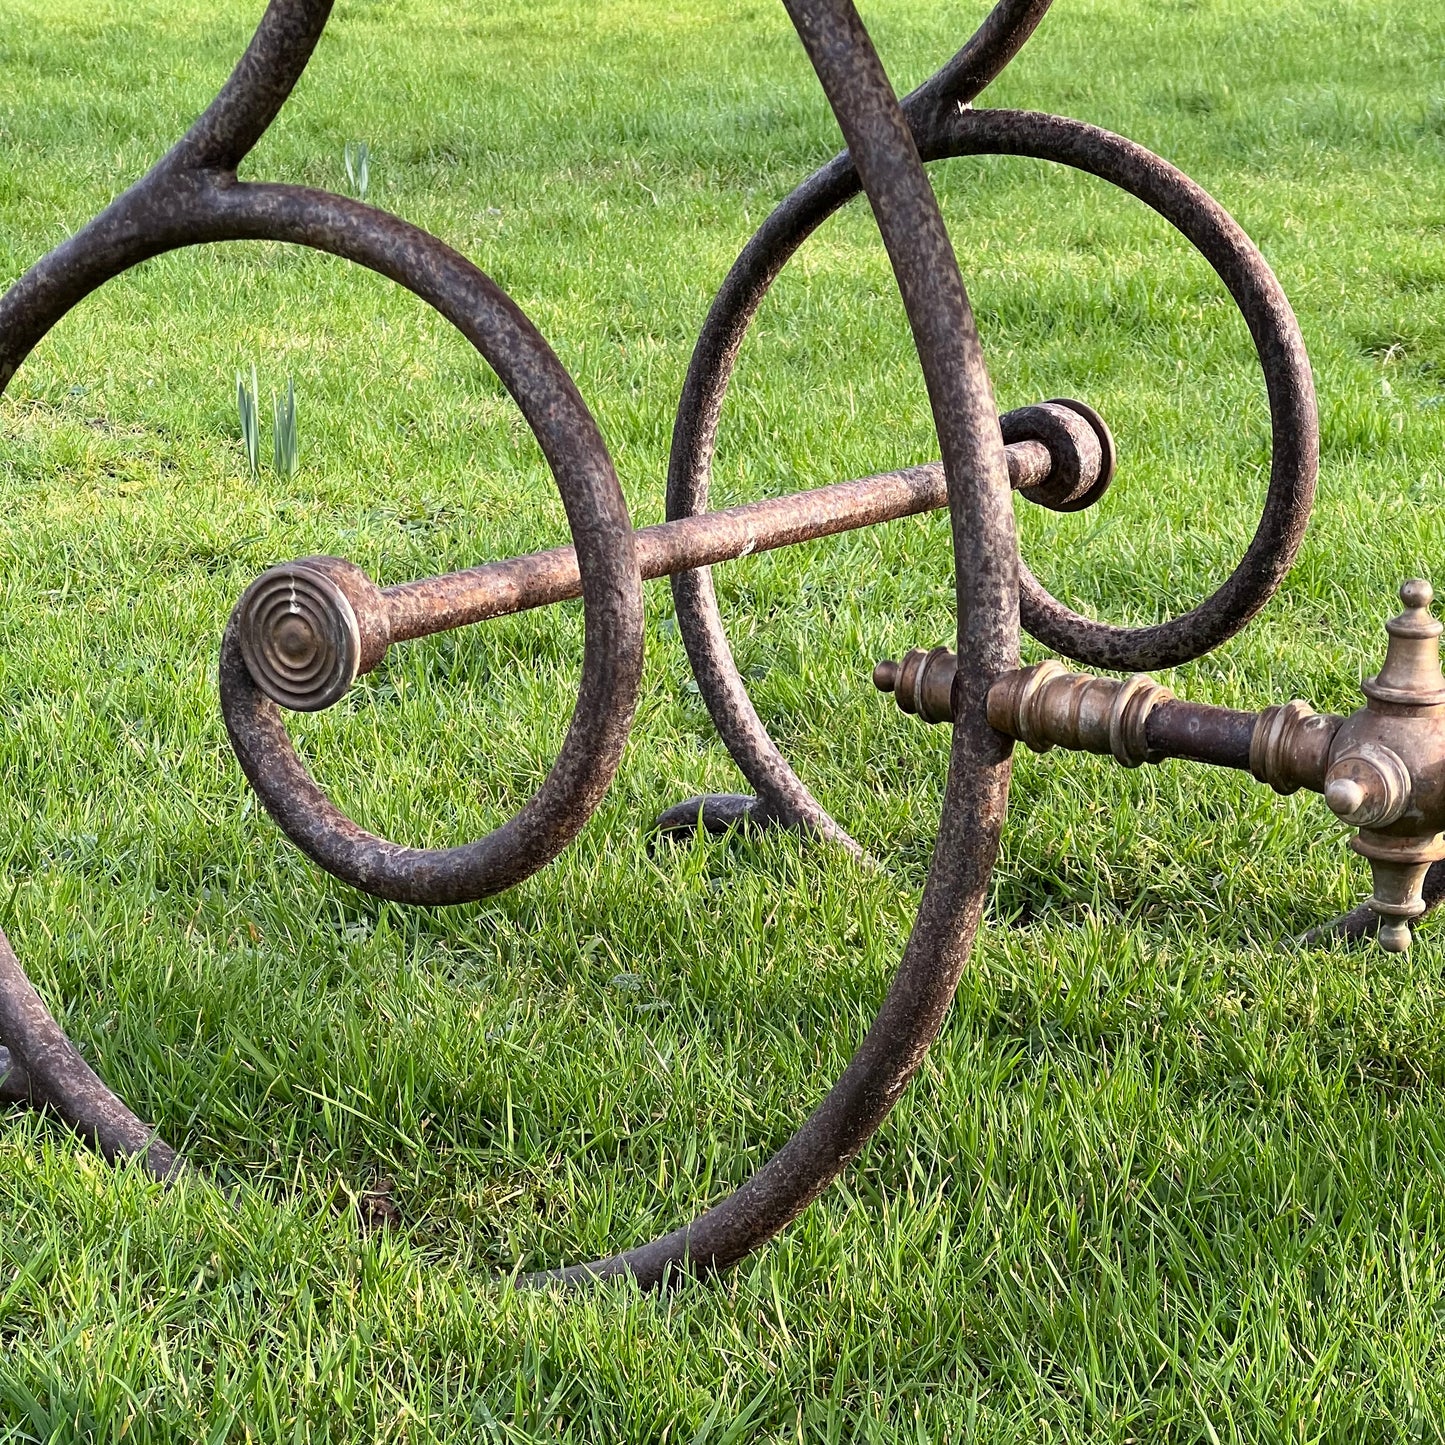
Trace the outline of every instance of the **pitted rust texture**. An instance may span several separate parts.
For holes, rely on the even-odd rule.
[[[235,613],[238,642],[249,672],[264,696],[290,710],[319,711],[336,703],[356,678],[378,665],[391,643],[412,640],[579,597],[582,590],[576,547],[563,547],[381,589],[353,564],[334,557],[308,557],[267,570],[242,596]],[[640,577],[649,580],[947,507],[946,476],[941,462],[658,524],[635,533]],[[1106,491],[1112,472],[1113,441],[1100,418],[1087,425],[1068,402],[1023,408],[1000,418],[1010,486],[1040,504],[1062,512],[1090,504]]]
[[[924,720],[952,723],[951,759],[932,867],[896,978],[846,1070],[791,1140],[742,1187],[687,1226],[606,1258],[544,1276],[575,1282],[625,1273],[648,1285],[733,1264],[785,1226],[848,1164],[899,1098],[937,1031],[970,954],[1006,808],[1012,740],[1101,751],[1129,767],[1171,756],[1243,769],[1280,790],[1313,787],[1359,826],[1377,869],[1371,920],[1387,914],[1385,943],[1445,890],[1445,860],[1423,868],[1436,799],[1418,717],[1434,718],[1435,700],[1422,701],[1422,605],[1394,624],[1403,648],[1381,672],[1365,723],[1318,717],[1300,702],[1253,714],[1184,703],[1141,673],[1196,658],[1236,633],[1273,596],[1297,552],[1313,498],[1318,448],[1314,390],[1298,328],[1278,283],[1248,238],[1211,197],[1156,155],[1078,120],[973,106],[1041,22],[1051,0],[999,0],[967,45],[900,103],[849,0],[783,0],[849,146],[784,200],[742,250],[704,322],[677,405],[663,523],[634,531],[603,437],[568,373],[515,303],[456,251],[398,218],[327,192],[238,180],[235,170],[277,116],[320,39],[332,0],[272,0],[248,49],[212,106],[150,172],[0,297],[0,391],[41,338],[80,300],[139,261],[179,247],[236,239],[287,241],[357,262],[407,288],[458,328],[502,380],[535,436],[563,498],[573,545],[382,588],[346,558],[313,555],[267,569],[240,598],[220,642],[221,711],[241,766],[274,819],[300,848],[335,875],[385,898],[439,905],[483,897],[528,878],[576,838],[615,775],[637,702],[642,662],[642,581],[670,576],[680,630],[704,701],[753,794],[712,794],[670,807],[657,822],[666,831],[783,825],[862,853],[792,771],[754,712],[726,640],[709,570],[714,564],[948,506],[954,557],[957,631],[952,644],[878,666],[874,680]],[[1115,443],[1102,419],[1082,401],[1051,400],[998,416],[963,280],[924,168],[931,160],[988,153],[1027,156],[1078,168],[1132,194],[1175,226],[1213,266],[1247,321],[1264,376],[1272,420],[1272,465],[1261,520],[1243,559],[1212,595],[1178,618],[1136,629],[1084,618],[1058,604],[1018,559],[1011,494],[1062,512],[1098,504],[1116,473]],[[395,644],[580,596],[585,626],[582,672],[571,724],[551,772],[519,814],[482,839],[445,849],[412,849],[363,831],[326,795],[296,754],[278,706],[311,712],[332,705]],[[770,285],[811,233],[859,194],[871,204],[905,305],[939,437],[940,461],[708,513],[710,473],[722,407],[741,343]],[[111,1157],[141,1153],[157,1178],[171,1178],[180,1162],[80,1059],[0,938],[0,1096],[50,1108]],[[1019,625],[1074,662],[1136,673],[1123,682],[1067,672],[1059,662],[1018,669]]]

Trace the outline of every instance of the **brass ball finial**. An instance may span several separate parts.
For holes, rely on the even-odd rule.
[[[1377,935],[1377,942],[1384,951],[1392,953],[1403,953],[1409,950],[1411,942],[1411,927],[1407,919],[1388,917],[1381,919]]]
[[[1365,788],[1357,779],[1342,776],[1328,780],[1324,794],[1326,804],[1336,815],[1349,821],[1367,801],[1368,796]]]
[[[1438,706],[1445,703],[1445,677],[1442,673],[1439,652],[1439,639],[1445,628],[1429,611],[1434,591],[1428,580],[1417,578],[1404,582],[1397,593],[1407,609],[1384,624],[1390,639],[1384,664],[1376,676],[1364,681],[1363,689],[1372,703],[1386,706]]]
[[[1428,609],[1433,601],[1433,589],[1428,580],[1420,578],[1406,580],[1401,586],[1398,594],[1401,601],[1407,608],[1419,610]]]

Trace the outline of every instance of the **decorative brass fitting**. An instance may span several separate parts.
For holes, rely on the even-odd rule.
[[[1294,699],[1288,703],[1263,709],[1251,735],[1248,766],[1250,774],[1282,795],[1289,795],[1303,787],[1320,792],[1324,786],[1332,744],[1342,721],[1338,716],[1318,714],[1304,700]]]
[[[1398,593],[1407,610],[1384,624],[1391,640],[1380,673],[1362,683],[1367,703],[1347,719],[1316,712],[1300,699],[1253,714],[1182,701],[1141,673],[1122,680],[1072,672],[1053,659],[1005,674],[992,683],[986,702],[989,725],[1041,753],[1055,746],[1112,756],[1125,767],[1180,758],[1240,768],[1284,795],[1303,788],[1321,793],[1334,816],[1359,831],[1350,846],[1370,862],[1374,890],[1367,904],[1379,917],[1378,941],[1389,952],[1409,948],[1411,920],[1426,912],[1421,887],[1430,864],[1445,857],[1445,680],[1438,653],[1442,625],[1428,611],[1433,595],[1428,581],[1408,580]],[[908,652],[900,663],[879,662],[873,680],[880,690],[893,692],[900,708],[931,722],[951,720],[956,657],[946,647]]]
[[[927,723],[952,722],[953,712],[951,693],[957,670],[955,653],[941,645],[930,650],[914,649],[905,654],[901,661],[880,661],[874,668],[873,681],[876,688],[893,694],[899,708],[906,713],[918,716]]]
[[[233,623],[248,670],[267,696],[284,707],[301,711],[319,711],[332,705],[348,691],[357,676],[373,669],[385,654],[390,641],[385,602],[379,589],[361,568],[339,557],[313,556],[269,569],[254,581],[238,603]]]
[[[1022,740],[1031,750],[1041,753],[1055,746],[1113,756],[1124,767],[1138,767],[1151,758],[1145,735],[1146,722],[1153,709],[1173,695],[1144,674],[1134,674],[1122,681],[1068,671],[1052,659],[1008,675],[990,689],[986,703],[989,724]]]
[[[1369,906],[1380,916],[1379,943],[1389,951],[1402,951],[1410,945],[1410,920],[1426,911],[1420,888],[1429,865],[1445,856],[1445,681],[1439,658],[1440,623],[1428,611],[1434,594],[1429,582],[1415,578],[1399,588],[1406,610],[1385,624],[1390,640],[1381,672],[1361,684],[1368,703],[1343,723],[1332,744],[1324,788],[1325,802],[1341,820],[1360,829],[1351,846],[1370,862],[1374,887]]]
[[[987,694],[987,714],[990,725],[1022,742],[1035,752],[1043,753],[1055,746],[1113,756],[1123,766],[1136,767],[1153,760],[1145,739],[1145,724],[1154,707],[1174,695],[1141,672],[1122,681],[1069,671],[1054,659],[1001,676]],[[900,662],[882,661],[874,668],[873,681],[878,690],[892,692],[900,708],[931,723],[952,720],[951,690],[957,667],[956,655],[944,646],[927,651],[911,650]]]

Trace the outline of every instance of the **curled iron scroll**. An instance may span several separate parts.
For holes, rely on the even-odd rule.
[[[734,1263],[776,1233],[823,1191],[876,1130],[917,1069],[949,1006],[977,930],[1006,807],[1011,742],[988,725],[983,702],[990,681],[1017,664],[1019,616],[1040,637],[1079,659],[1132,668],[1198,655],[1240,628],[1275,591],[1297,549],[1313,491],[1316,450],[1313,395],[1299,335],[1276,283],[1242,233],[1198,187],[1127,141],[1057,118],[962,109],[999,73],[1041,20],[1050,0],[1001,0],[957,56],[900,105],[850,0],[783,0],[850,148],[785,201],[748,246],[724,284],[701,336],[679,407],[668,484],[669,517],[701,510],[720,408],[736,351],[766,288],[802,240],[838,206],[861,191],[869,199],[898,281],[931,402],[946,476],[955,561],[959,656],[973,660],[955,684],[953,746],[932,867],[896,978],[843,1074],[790,1140],[754,1177],[690,1224],[608,1258],[534,1277],[575,1281],[622,1274],[652,1286],[681,1270],[708,1272]],[[1275,460],[1264,520],[1241,568],[1212,599],[1174,623],[1130,632],[1072,616],[1019,567],[1003,439],[962,278],[923,164],[934,158],[989,151],[1036,155],[1096,172],[1154,205],[1206,252],[1246,313],[1264,364],[1275,423]],[[632,526],[602,437],[575,385],[535,329],[495,284],[449,247],[395,217],[325,192],[237,181],[235,169],[279,112],[321,36],[331,0],[272,0],[253,40],[216,102],[150,173],[0,297],[0,390],[49,328],[90,292],[139,261],[177,247],[235,239],[274,239],[317,248],[362,264],[410,289],[459,328],[500,375],[536,435],[560,488],[577,552],[585,617],[585,657],[573,726],[541,791],[511,822],[479,842],[448,850],[408,849],[364,833],[324,796],[296,759],[277,708],[259,689],[233,627],[221,642],[221,686],[226,719],[242,765],[285,831],[324,866],[361,888],[409,902],[449,903],[507,888],[553,858],[584,826],[616,770],[636,703],[642,658],[641,587]],[[111,1158],[142,1153],[155,1176],[169,1179],[181,1163],[81,1060],[0,937],[0,1088],[56,1112]],[[679,618],[699,683],[725,740],[772,817],[848,841],[792,773],[757,720],[733,665],[705,570],[676,579]],[[336,590],[360,637],[375,621],[345,565],[318,558],[318,588]],[[301,648],[294,661],[301,671],[332,666]]]

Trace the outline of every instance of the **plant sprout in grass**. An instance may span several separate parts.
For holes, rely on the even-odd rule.
[[[369,144],[365,141],[346,142],[344,153],[344,160],[346,175],[354,195],[364,201],[369,187]]]
[[[260,460],[260,437],[258,391],[255,363],[252,363],[249,389],[240,370],[236,375],[237,406],[241,435],[251,476],[254,480],[258,475]]]
[[[299,466],[299,441],[295,390],[293,378],[288,375],[284,399],[278,398],[273,391],[273,465],[277,474],[289,480],[295,476]]]

